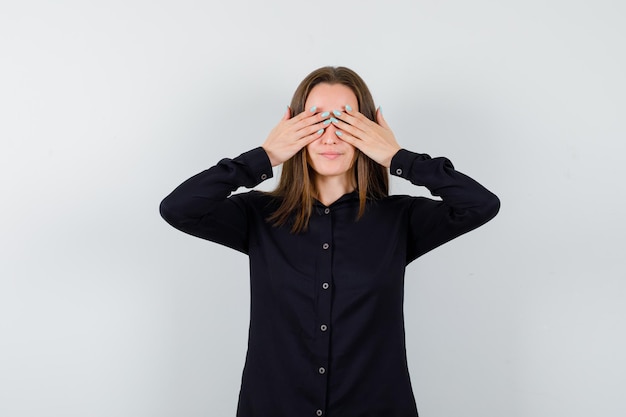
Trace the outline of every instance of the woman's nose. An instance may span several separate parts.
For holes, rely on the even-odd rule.
[[[337,140],[336,132],[335,134],[336,129],[334,126],[330,125],[325,130],[323,134],[321,139],[323,144],[335,144]]]

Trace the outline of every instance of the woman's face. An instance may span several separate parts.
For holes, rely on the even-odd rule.
[[[343,176],[351,180],[351,170],[355,155],[355,147],[341,140],[336,134],[337,128],[331,123],[325,129],[321,136],[307,146],[309,164],[319,176]],[[359,111],[357,98],[350,88],[340,84],[333,84],[324,83],[316,85],[310,92],[305,103],[305,111],[309,111],[315,105],[318,112],[330,112],[332,117],[333,109],[343,112],[346,105],[350,105],[355,111]]]

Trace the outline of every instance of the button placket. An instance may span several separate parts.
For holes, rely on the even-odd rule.
[[[316,287],[317,297],[317,307],[316,318],[318,331],[316,333],[316,356],[317,362],[314,369],[319,379],[319,401],[318,408],[316,415],[321,416],[325,414],[326,400],[326,394],[328,390],[328,386],[330,343],[330,335],[329,326],[331,315],[332,291],[330,291],[332,277],[333,235],[332,211],[329,207],[325,207],[317,213],[321,216],[317,218],[319,225],[320,252],[318,273],[319,287]]]

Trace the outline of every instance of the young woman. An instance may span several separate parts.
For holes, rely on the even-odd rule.
[[[250,256],[251,309],[248,350],[238,405],[237,417],[414,417],[418,415],[407,368],[403,314],[403,284],[406,265],[430,250],[489,221],[499,210],[499,199],[474,180],[456,171],[449,160],[411,152],[400,147],[361,77],[345,67],[323,67],[308,75],[296,90],[289,109],[261,146],[232,159],[222,159],[217,165],[188,179],[163,200],[160,208],[163,219],[181,231],[231,247]],[[426,187],[442,202],[422,197],[388,196],[388,169],[392,174]],[[272,176],[272,166],[284,164],[278,189],[270,193],[254,191],[230,195],[241,186],[251,188]]]

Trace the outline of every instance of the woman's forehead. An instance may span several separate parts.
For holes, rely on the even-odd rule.
[[[322,83],[315,86],[310,92],[307,98],[305,107],[309,107],[316,106],[320,110],[331,110],[343,108],[347,103],[357,110],[358,110],[358,104],[356,96],[350,88],[341,84],[336,84]]]

